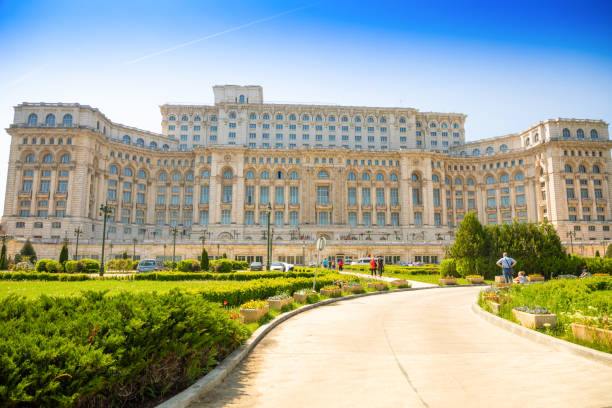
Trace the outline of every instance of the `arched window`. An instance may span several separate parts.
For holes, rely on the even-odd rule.
[[[296,120],[296,116],[295,114],[291,114],[289,117],[289,120],[294,121]]]
[[[239,98],[239,103],[243,104],[244,102],[245,104],[245,97],[244,95],[240,95]]]
[[[142,179],[146,179],[147,177],[146,172],[143,170],[139,170],[138,173],[138,177]]]
[[[592,139],[597,139],[598,137],[598,132],[594,129],[593,128],[590,132],[590,135]]]
[[[124,175],[128,177],[132,177],[133,173],[131,169],[129,168],[125,168],[124,173]]]
[[[111,165],[109,169],[109,173],[112,174],[118,174],[118,169],[115,165]]]
[[[197,116],[194,118],[195,123],[196,122],[200,122],[201,121],[201,117]]]
[[[159,146],[158,145],[155,141],[151,141],[149,146],[151,146],[149,147],[155,149]]]
[[[569,130],[570,129],[564,128],[562,132],[563,137],[566,138],[572,137],[571,136],[571,135]]]
[[[276,179],[284,179],[284,173],[281,171],[277,171],[276,174]]]
[[[202,179],[208,179],[210,178],[210,174],[209,170],[203,170],[201,176]]]
[[[161,172],[158,176],[158,180],[161,181],[166,181],[167,179],[167,174],[165,172]]]
[[[142,138],[138,138],[136,142],[137,145],[140,146],[144,146],[144,140]]]
[[[70,161],[70,154],[65,154],[61,156],[60,162],[63,163],[69,163]]]
[[[399,123],[406,123],[406,119],[403,117],[402,116],[399,120]]]
[[[254,172],[252,171],[248,171],[246,174],[245,178],[248,179],[254,179]]]
[[[503,152],[507,151],[508,150],[508,146],[506,144],[502,144],[500,147],[500,151]]]
[[[43,163],[49,163],[53,162],[53,156],[50,154],[46,154],[43,158]]]
[[[579,165],[579,173],[586,173],[586,169],[584,165]]]
[[[351,172],[349,173],[348,174],[347,179],[352,181],[356,180],[356,177],[355,173]]]
[[[37,121],[38,119],[36,114],[33,113],[29,115],[27,123],[29,124],[27,125],[33,126],[37,125]]]
[[[266,114],[263,114],[262,118],[265,120],[269,120],[270,118],[269,114],[265,113]]]
[[[309,121],[309,115],[303,115],[302,120],[305,121]]]
[[[375,121],[373,117],[368,117],[367,120],[368,123],[374,123]]]
[[[349,120],[347,116],[343,116],[341,119],[342,122],[348,122]]]
[[[172,116],[169,116],[168,120],[171,121],[176,121],[176,117],[174,115],[170,115]]]
[[[460,152],[460,156],[462,157],[466,157],[467,156],[467,152],[464,150]]]
[[[325,171],[320,171],[318,174],[318,178],[329,178],[329,174]]]
[[[237,115],[236,114],[235,112],[231,112],[229,115],[230,120],[231,119],[235,119]]]
[[[577,138],[582,139],[584,138],[584,131],[582,129],[578,129],[576,133],[577,137]]]
[[[455,178],[454,184],[457,185],[462,185],[462,180],[459,178]]]
[[[281,120],[283,119],[283,115],[281,114],[277,114],[276,116],[276,120]]]
[[[487,176],[485,182],[487,184],[494,184],[495,181],[493,176]]]
[[[530,145],[530,139],[528,136],[525,140],[525,145],[528,146]]]
[[[500,182],[503,183],[507,183],[509,180],[509,176],[506,174],[502,174],[500,177]]]
[[[539,133],[535,133],[534,138],[534,143],[539,141]]]
[[[230,170],[226,170],[223,174],[223,178],[226,179],[232,179],[233,177],[232,171]]]
[[[490,146],[486,148],[486,151],[485,151],[487,155],[489,155],[494,153],[494,151],[493,147]]]
[[[72,121],[73,119],[71,114],[65,114],[63,117],[63,118],[62,122],[64,126],[70,126],[72,125]]]
[[[514,177],[514,180],[517,181],[523,181],[524,179],[523,173],[521,172],[517,172]]]
[[[468,179],[467,177],[466,184],[469,185],[474,185],[474,181],[473,178],[469,177]]]
[[[290,179],[295,180],[299,179],[299,176],[297,172],[293,171],[290,175]]]
[[[164,150],[169,150],[169,145],[168,144],[164,144],[163,147]]]
[[[123,142],[127,144],[130,144],[131,143],[131,139],[130,136],[126,135],[124,135],[122,139]]]
[[[331,115],[333,116],[329,116],[328,119],[328,121],[334,122],[335,120],[335,116]]]
[[[361,122],[361,118],[359,117],[355,117],[354,120],[354,122],[359,123]]]
[[[411,178],[413,182],[418,182],[419,180],[419,176],[417,175],[419,174],[413,173],[411,177]]]
[[[393,173],[390,176],[390,181],[398,181],[398,177],[397,174]]]
[[[368,181],[370,180],[370,176],[369,173],[363,173],[362,176],[362,180],[364,181]]]
[[[434,174],[432,176],[432,181],[435,182],[439,182],[439,178],[438,175]]]
[[[35,157],[34,154],[30,153],[25,158],[25,162],[28,163],[33,163],[35,161]]]
[[[322,117],[319,115],[316,116],[316,121],[322,121]]]
[[[474,156],[479,156],[480,154],[480,150],[478,149],[473,149],[472,154]]]
[[[593,165],[593,173],[598,174],[600,173],[600,169],[598,165]]]
[[[269,173],[267,171],[263,171],[260,176],[261,179],[269,179]]]
[[[384,181],[385,179],[384,175],[381,173],[377,173],[376,176],[376,181]]]
[[[51,114],[48,114],[46,117],[45,121],[45,125],[52,126],[56,125],[55,124],[55,115]]]
[[[180,181],[182,178],[180,173],[176,172],[172,174],[172,180],[175,181]]]
[[[568,173],[572,173],[572,168],[569,164],[565,164],[565,172]]]
[[[181,120],[183,121],[187,121],[189,120],[187,115],[183,115]]]

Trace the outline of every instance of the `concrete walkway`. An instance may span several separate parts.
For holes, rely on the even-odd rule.
[[[272,331],[217,389],[192,407],[402,407],[599,407],[612,406],[612,368],[529,341],[483,321],[469,309],[480,288],[448,288],[370,296],[326,306],[295,316]]]
[[[380,277],[374,277],[370,275],[349,271],[343,271],[339,274],[354,275],[366,279],[373,279],[382,280],[388,282],[395,280],[400,278],[393,278],[384,276]],[[434,284],[416,281],[408,280],[412,285],[413,288],[428,287],[432,287],[439,286]]]

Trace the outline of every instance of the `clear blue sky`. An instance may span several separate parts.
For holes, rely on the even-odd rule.
[[[103,1],[48,1],[0,0],[0,122],[4,130],[12,122],[13,106],[21,102],[77,102],[97,107],[113,121],[160,132],[159,105],[165,102],[211,104],[213,84],[262,84],[266,101],[412,107],[425,111],[467,113],[466,138],[472,140],[520,131],[541,120],[558,117],[570,117],[612,120],[612,2],[596,1],[471,1],[453,2],[443,1],[395,2],[323,1],[316,3],[293,1]],[[3,129],[0,135],[0,206],[4,201],[9,138]]]

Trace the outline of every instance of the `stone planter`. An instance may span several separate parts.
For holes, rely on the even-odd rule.
[[[577,323],[571,323],[572,333],[574,338],[585,341],[591,343],[596,343],[604,345],[612,346],[612,330],[588,326]]]
[[[498,314],[499,314],[500,308],[500,304],[493,301],[487,301],[487,303],[490,307],[493,313]]]
[[[295,293],[294,292],[293,297],[294,301],[298,303],[306,303],[308,297],[314,295],[316,295],[316,292],[312,292],[303,294]]]
[[[289,297],[288,298],[275,300],[268,300],[269,305],[271,309],[278,310],[279,312],[282,308],[282,307],[293,302],[293,298]]]
[[[333,296],[341,296],[341,289],[337,288],[339,289],[327,290],[320,289],[320,293],[323,296],[335,297]]]
[[[388,287],[386,283],[381,283],[371,282],[367,284],[367,287],[370,288],[378,290],[384,290],[388,288]]]
[[[360,292],[364,290],[362,285],[346,285],[343,287],[343,291],[352,293],[356,292]]]
[[[396,279],[392,281],[391,280],[391,285],[395,287],[411,287],[411,285],[407,280],[403,279]]]
[[[497,275],[499,276],[495,276],[495,282],[498,283],[505,283],[505,280],[503,275]]]
[[[457,284],[457,279],[455,278],[440,278],[439,280],[439,284],[442,285],[453,285]]]
[[[530,282],[544,281],[544,277],[542,276],[535,276],[531,275],[527,277],[527,280]]]
[[[490,296],[484,296],[484,298],[485,300],[497,303],[500,303],[500,296],[492,295],[488,295]]]
[[[476,278],[467,278],[468,282],[472,284],[479,284],[484,282],[484,277],[478,277]]]
[[[522,326],[534,329],[544,327],[544,324],[550,324],[552,328],[556,325],[557,315],[555,314],[534,314],[528,313],[513,309],[513,315],[519,322]]]
[[[260,309],[240,309],[240,313],[244,319],[244,323],[249,323],[256,322],[268,313],[269,309],[269,305],[266,306]]]

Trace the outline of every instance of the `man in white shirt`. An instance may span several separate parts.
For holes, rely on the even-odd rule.
[[[504,277],[505,283],[512,283],[512,268],[518,263],[513,259],[507,256],[507,252],[504,252],[501,259],[496,262],[497,266],[501,267]]]

